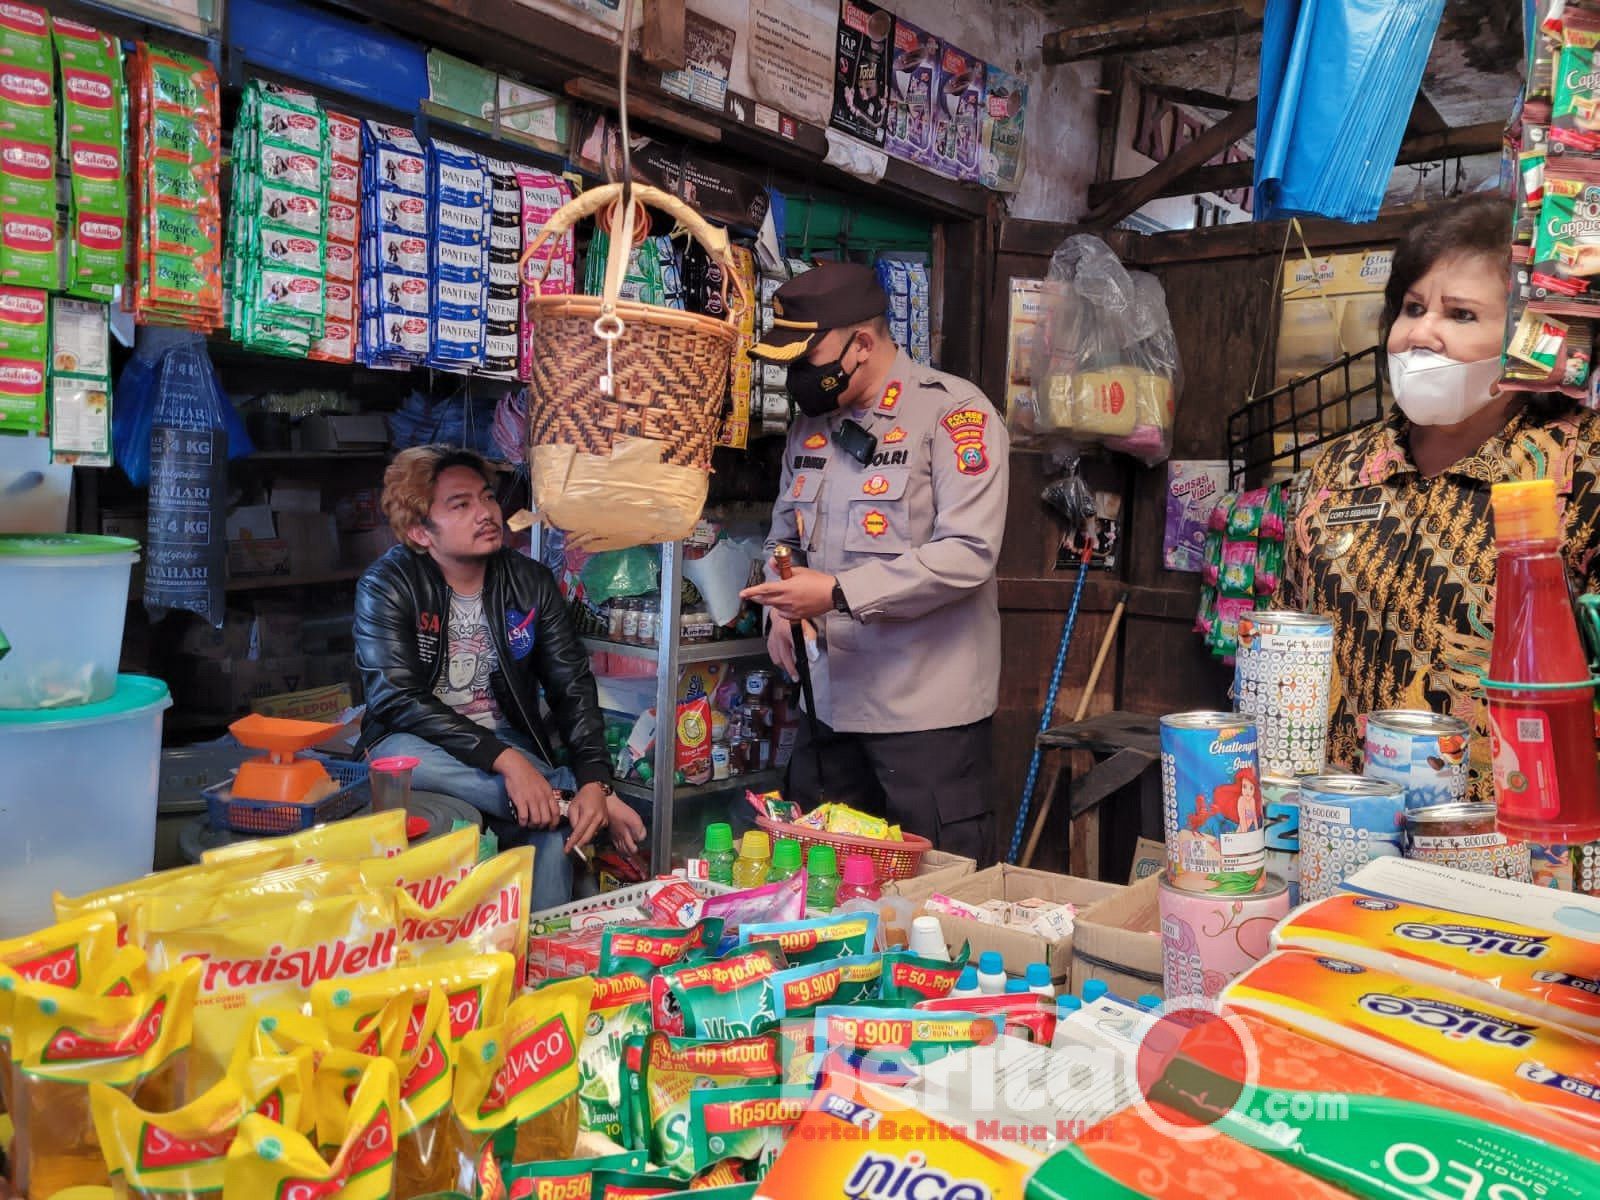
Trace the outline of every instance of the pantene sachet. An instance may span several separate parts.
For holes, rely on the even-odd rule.
[[[450,1035],[448,1009],[443,993],[434,989],[424,1007],[420,1021],[413,1022],[413,1007],[408,996],[396,997],[378,1022],[377,1051],[396,1063],[399,1074],[398,1143],[395,1190],[399,1196],[420,1196],[453,1189],[472,1160],[467,1142],[451,1111],[456,1047]]]
[[[185,1107],[171,1112],[146,1110],[116,1090],[99,1084],[91,1085],[90,1102],[95,1127],[117,1195],[134,1200],[168,1200],[214,1194],[223,1187],[225,1158],[243,1118],[253,1112],[291,1127],[300,1127],[311,1081],[310,1052],[268,1060],[257,1060],[253,1069],[240,1077],[230,1076]]]
[[[154,966],[199,959],[202,969],[198,1004],[195,1014],[195,1051],[191,1063],[191,1088],[202,1089],[219,1079],[254,1011],[266,1006],[295,1007],[303,1004],[313,985],[323,980],[359,977],[395,966],[397,954],[397,934],[391,900],[365,892],[352,895],[271,908],[252,918],[235,918],[222,924],[178,930],[152,936],[147,948]]]
[[[253,916],[275,906],[369,890],[364,887],[358,863],[337,861],[280,868],[244,879],[231,881],[209,892],[187,889],[162,891],[135,902],[128,923],[129,940],[140,945],[147,944],[151,936],[183,928],[221,923],[240,917]]]
[[[405,812],[398,809],[316,826],[308,830],[276,838],[237,842],[205,851],[202,863],[214,864],[251,862],[259,871],[269,868],[255,863],[260,856],[268,857],[270,867],[325,861],[345,860],[360,861],[370,858],[395,856],[406,850]]]
[[[64,1188],[82,1184],[104,1185],[109,1177],[90,1114],[88,1088],[91,1083],[107,1084],[152,1110],[171,1109],[176,1092],[174,1074],[192,1038],[192,1016],[200,972],[195,964],[182,964],[154,979],[149,990],[132,995],[112,997],[23,981],[17,984],[13,1013],[14,1107],[14,1186],[23,1196],[50,1197]]]
[[[396,1066],[384,1058],[372,1059],[354,1092],[349,1107],[348,1132],[330,1166],[311,1143],[290,1128],[253,1114],[244,1118],[226,1158],[222,1200],[387,1200],[393,1194],[398,1083]]]
[[[426,910],[435,907],[472,872],[477,861],[478,831],[470,826],[431,840],[395,856],[365,859],[358,866],[366,886],[375,890],[390,887],[401,889]]]
[[[503,952],[512,954],[516,961],[516,978],[521,980],[527,951],[530,894],[534,852],[532,847],[522,847],[504,852],[478,866],[437,905],[428,909],[403,891],[395,893],[400,927],[400,953],[406,965],[442,959]]]
[[[285,857],[280,853],[268,853],[259,861],[198,865],[154,873],[101,890],[74,897],[63,896],[59,891],[54,894],[53,902],[58,921],[68,921],[99,911],[110,912],[118,920],[118,943],[126,942],[128,923],[136,903],[148,896],[171,889],[213,891],[218,887],[281,865]]]
[[[1594,1035],[1600,1033],[1600,946],[1504,920],[1481,918],[1415,904],[1367,896],[1339,894],[1300,909],[1273,932],[1273,946],[1336,955],[1358,963],[1449,988]]]
[[[473,1152],[487,1140],[508,1131],[496,1147],[501,1157],[521,1162],[572,1157],[578,1131],[578,1046],[589,1011],[594,982],[587,977],[553,984],[514,1000],[503,1023],[467,1037],[458,1048],[454,1100],[456,1117],[474,1141]]]
[[[442,960],[386,971],[350,980],[329,981],[312,986],[311,1010],[334,1031],[366,1030],[391,999],[402,994],[411,998],[414,1019],[419,1020],[431,990],[442,990],[448,1005],[450,1035],[456,1043],[475,1031],[499,1024],[503,1020],[514,988],[516,961],[508,952]]]

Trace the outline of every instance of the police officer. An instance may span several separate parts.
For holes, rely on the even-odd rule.
[[[797,565],[790,580],[780,580],[770,565],[766,582],[744,593],[768,608],[770,654],[791,675],[795,674],[791,622],[802,621],[816,648],[812,666],[820,755],[813,750],[811,723],[801,722],[785,795],[809,807],[822,796],[879,814],[946,850],[987,861],[993,833],[991,724],[996,705],[1001,652],[996,569],[1006,520],[1009,440],[1001,417],[974,384],[915,363],[893,342],[885,317],[889,302],[870,267],[829,263],[799,275],[775,293],[773,328],[750,354],[765,361],[788,364],[787,388],[799,412],[790,431],[767,550],[786,544]]]

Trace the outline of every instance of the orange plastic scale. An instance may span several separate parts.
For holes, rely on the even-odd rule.
[[[337,734],[341,727],[335,724],[276,718],[253,714],[233,723],[229,728],[236,739],[246,747],[267,751],[265,755],[249,759],[240,767],[231,789],[231,798],[286,803],[302,803],[319,799],[337,789],[321,761],[295,756]]]

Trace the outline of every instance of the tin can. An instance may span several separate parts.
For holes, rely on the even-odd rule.
[[[1600,896],[1600,841],[1580,844],[1552,843],[1527,843],[1530,853],[1531,881],[1534,885],[1583,895]]]
[[[1291,906],[1298,905],[1300,892],[1299,841],[1300,803],[1298,781],[1268,775],[1262,779],[1265,819],[1265,870],[1268,875],[1282,880],[1286,886]]]
[[[1404,792],[1399,784],[1349,774],[1325,774],[1300,779],[1300,857],[1302,898],[1306,901],[1320,900],[1337,892],[1346,877],[1368,862],[1381,857],[1402,857],[1404,838]]]
[[[1364,719],[1364,776],[1397,783],[1405,790],[1407,809],[1418,809],[1467,802],[1470,727],[1461,719],[1427,711],[1393,710],[1368,714]]]
[[[1197,996],[1218,998],[1225,986],[1270,951],[1272,928],[1289,913],[1291,902],[1286,882],[1268,875],[1261,890],[1245,896],[1206,895],[1175,888],[1166,878],[1160,883],[1159,904],[1163,952],[1163,977],[1166,1000]]]
[[[1531,882],[1531,864],[1529,847],[1526,843],[1512,842],[1496,830],[1496,805],[1484,803],[1454,803],[1407,810],[1406,817],[1408,841],[1404,857],[1434,863],[1470,873],[1489,875],[1525,883]]]
[[[1267,775],[1294,777],[1325,771],[1334,640],[1331,618],[1315,614],[1270,610],[1240,616],[1235,681],[1235,700],[1240,713],[1251,717],[1259,724],[1259,753],[1262,770]]]
[[[1257,735],[1254,723],[1234,713],[1194,712],[1164,716],[1161,721],[1161,752],[1165,825],[1170,880],[1181,890],[1233,894],[1256,892],[1263,879],[1265,839],[1257,753]]]

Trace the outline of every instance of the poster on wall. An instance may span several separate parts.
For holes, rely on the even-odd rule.
[[[661,88],[670,94],[720,112],[725,108],[737,39],[737,30],[692,10],[685,12],[686,67],[682,70],[664,72],[661,78]]]
[[[890,79],[891,85],[885,132],[885,148],[889,153],[905,160],[927,166],[933,165],[933,93],[938,75],[942,46],[940,40],[904,19],[896,16],[894,29]]]
[[[889,58],[894,21],[890,13],[867,0],[841,0],[835,60],[834,97],[831,124],[836,129],[876,147],[883,146],[888,93]]]
[[[1019,188],[1024,169],[1024,128],[1027,100],[1027,84],[1019,77],[990,64],[986,70],[986,96],[982,126],[982,149],[980,157],[979,181],[985,188],[1012,193]]]
[[[754,98],[813,125],[827,126],[831,114],[833,97],[833,55],[836,43],[837,13],[830,0],[751,0],[749,11],[750,36],[748,69]]]
[[[985,92],[985,63],[953,46],[946,44],[940,57],[940,69],[937,83],[934,132],[935,154],[934,169],[952,178],[977,181],[979,171],[979,141]]]

